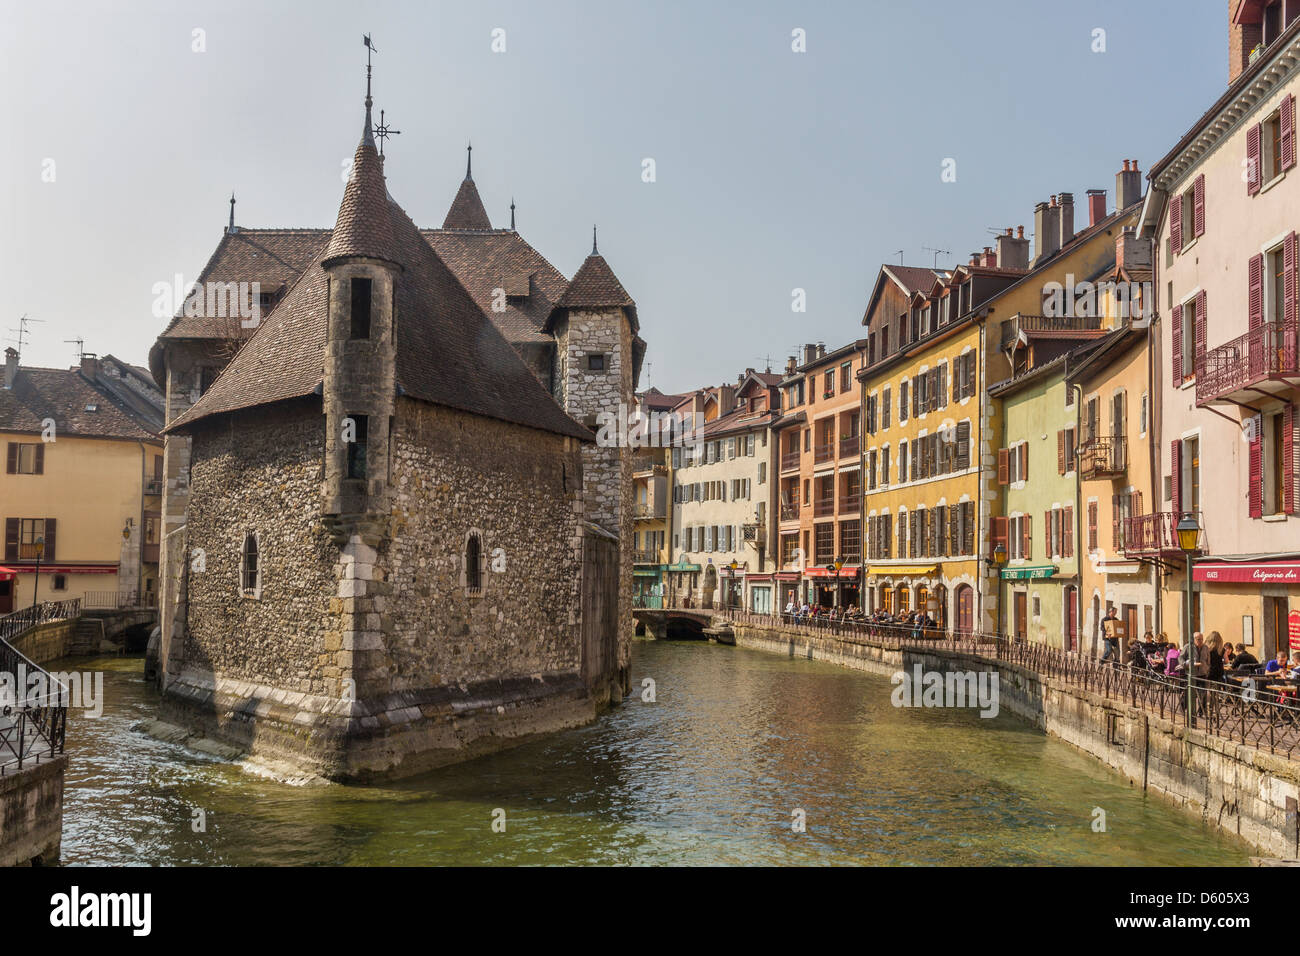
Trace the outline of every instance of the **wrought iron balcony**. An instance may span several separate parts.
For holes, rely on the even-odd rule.
[[[1133,558],[1178,554],[1182,553],[1176,533],[1177,524],[1186,513],[1174,512],[1161,512],[1117,519],[1112,522],[1115,548],[1126,557]],[[1203,528],[1200,512],[1194,512],[1197,524]],[[1197,548],[1197,554],[1205,551],[1202,546]]]
[[[148,496],[161,496],[163,489],[163,480],[159,478],[155,478],[145,482],[144,494]]]
[[[834,441],[827,441],[826,443],[814,445],[815,461],[816,465],[831,461],[835,458],[835,446]]]
[[[1099,436],[1083,441],[1077,451],[1080,477],[1086,480],[1122,477],[1127,470],[1127,443],[1126,436]]]
[[[656,564],[661,563],[661,552],[657,549],[639,549],[634,551],[634,563],[647,564]]]
[[[781,457],[781,472],[795,471],[799,470],[801,453],[797,451],[783,453]]]
[[[850,457],[855,458],[859,456],[860,450],[860,437],[855,435],[846,438],[842,437],[839,442],[839,457],[842,458]]]
[[[820,517],[833,515],[835,507],[835,496],[815,500],[814,505],[814,517]]]
[[[661,501],[660,502],[644,503],[637,503],[634,507],[633,517],[637,520],[663,520],[665,517],[665,504]]]
[[[1206,353],[1196,367],[1196,405],[1247,403],[1260,401],[1261,393],[1275,395],[1300,385],[1300,369],[1297,364],[1297,337],[1295,328],[1286,328],[1278,323],[1266,323]]]

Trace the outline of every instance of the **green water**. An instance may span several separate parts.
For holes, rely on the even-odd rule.
[[[132,731],[130,725],[153,714],[157,696],[143,681],[140,658],[63,661],[62,669],[105,670],[105,713],[100,719],[70,716],[62,860],[69,864],[705,864],[1198,865],[1247,863],[1248,850],[1100,767],[1096,762],[1006,716],[982,720],[975,711],[894,709],[889,680],[822,664],[708,644],[637,642],[633,654],[634,697],[592,725],[393,785],[292,787],[263,779]],[[657,703],[640,702],[644,677],[655,680]],[[1094,807],[1106,812],[1106,833],[1092,831]],[[806,813],[806,832],[793,832],[792,810]],[[493,832],[493,810],[505,810],[506,832]],[[206,832],[194,833],[194,810],[206,815]]]

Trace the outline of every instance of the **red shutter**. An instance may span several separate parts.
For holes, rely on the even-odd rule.
[[[1018,481],[1027,481],[1028,475],[1028,464],[1029,460],[1028,449],[1028,441],[1021,444],[1019,449],[1020,457],[1020,466],[1018,476]]]
[[[1296,164],[1295,137],[1295,99],[1294,95],[1288,95],[1283,101],[1280,108],[1281,165],[1284,170],[1289,169]]]
[[[1006,485],[1009,483],[1009,449],[1000,449],[998,453],[998,485]]]
[[[33,473],[39,475],[43,474],[44,468],[44,443],[43,441],[35,445],[34,466]]]
[[[1063,543],[1062,556],[1068,558],[1073,556],[1073,506],[1066,506],[1063,511],[1063,517],[1062,521],[1064,542]]]
[[[1194,180],[1193,195],[1193,228],[1194,236],[1199,236],[1203,234],[1205,229],[1205,199],[1204,195],[1205,177],[1203,173]]]
[[[1263,322],[1263,286],[1264,258],[1262,254],[1257,254],[1249,259],[1248,270],[1248,329],[1253,330],[1261,326]]]
[[[1066,473],[1065,462],[1065,430],[1059,430],[1057,434],[1058,442],[1058,474],[1062,475]]]
[[[1098,532],[1098,506],[1097,502],[1093,501],[1088,503],[1088,546],[1089,550],[1095,550],[1099,547]]]
[[[1001,544],[1005,550],[1009,553],[1008,530],[1008,519],[1002,516],[998,516],[993,519],[993,550],[996,550],[997,545]]]
[[[1182,383],[1184,366],[1182,353],[1183,335],[1183,305],[1177,305],[1173,307],[1171,328],[1172,336],[1172,369],[1171,382],[1176,387]]]
[[[1206,297],[1205,291],[1201,291],[1197,295],[1195,302],[1194,348],[1193,361],[1193,373],[1198,374],[1205,355],[1207,334]]]
[[[56,519],[50,518],[46,518],[44,524],[44,533],[45,543],[43,560],[48,563],[52,563],[57,559],[56,538]]]
[[[1172,440],[1171,445],[1171,507],[1175,517],[1180,517],[1182,512],[1181,499],[1181,440]]]
[[[1284,327],[1288,332],[1294,329],[1296,320],[1296,280],[1297,258],[1297,234],[1293,231],[1285,237],[1283,249],[1283,268],[1284,302],[1283,321]]]
[[[1032,535],[1031,531],[1032,519],[1030,515],[1025,515],[1021,518],[1022,530],[1022,555],[1027,559],[1032,555]]]
[[[18,443],[12,442],[7,443],[6,471],[9,475],[17,473],[18,457]]]
[[[1263,422],[1261,414],[1254,417],[1254,433],[1249,450],[1249,514],[1251,518],[1262,518],[1262,464]]]
[[[19,518],[5,518],[4,553],[5,560],[17,560],[19,551]]]
[[[1182,223],[1182,210],[1183,196],[1179,194],[1172,198],[1169,209],[1169,225],[1172,247],[1175,252],[1181,252],[1183,246]]]
[[[1260,191],[1262,184],[1261,151],[1261,124],[1255,124],[1248,128],[1246,140],[1247,144],[1247,190],[1249,195],[1256,195]]]
[[[1288,514],[1296,514],[1295,475],[1295,464],[1294,457],[1295,447],[1294,434],[1296,405],[1288,404],[1285,408],[1283,414],[1283,446],[1281,450],[1283,457],[1283,511]]]

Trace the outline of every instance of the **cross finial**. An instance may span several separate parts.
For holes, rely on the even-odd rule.
[[[380,123],[374,128],[374,135],[380,140],[379,153],[382,160],[384,154],[384,147],[386,138],[391,135],[400,135],[401,131],[392,129],[385,124],[385,111],[381,109],[381,118]]]
[[[467,143],[467,164],[466,181],[472,181],[472,143]]]
[[[595,224],[593,224],[593,242],[592,255],[597,255],[597,229]]]
[[[510,229],[514,232],[516,228],[515,219],[515,210],[516,208],[513,196],[510,206],[511,215],[510,222]]]

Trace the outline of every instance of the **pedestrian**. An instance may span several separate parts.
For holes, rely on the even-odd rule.
[[[1225,658],[1224,643],[1218,631],[1212,631],[1209,636],[1208,643],[1208,656],[1206,672],[1206,681],[1214,683],[1225,683]]]
[[[1104,662],[1113,657],[1118,661],[1120,646],[1119,636],[1120,624],[1113,604],[1108,610],[1101,623],[1105,651],[1100,660]]]

